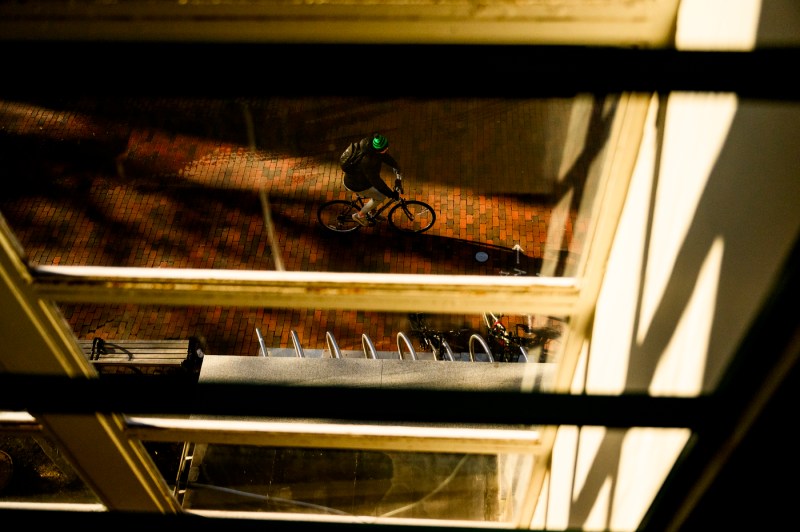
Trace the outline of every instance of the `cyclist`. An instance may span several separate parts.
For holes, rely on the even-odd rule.
[[[368,213],[375,210],[388,198],[395,200],[399,199],[399,194],[388,186],[381,177],[382,164],[386,164],[394,170],[396,177],[395,183],[396,187],[401,185],[402,176],[398,162],[388,153],[389,141],[385,136],[379,133],[373,133],[372,137],[365,137],[360,142],[360,149],[364,155],[358,163],[355,171],[345,172],[343,180],[345,188],[370,199],[359,212],[352,215],[353,219],[363,226],[368,225]]]

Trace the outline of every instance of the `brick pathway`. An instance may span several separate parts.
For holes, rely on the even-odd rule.
[[[537,101],[468,100],[447,102],[405,100],[356,102],[340,98],[308,100],[274,99],[259,101],[177,100],[116,100],[0,102],[0,167],[19,185],[1,195],[0,210],[21,241],[32,264],[83,264],[165,268],[276,269],[276,260],[265,229],[259,191],[267,193],[278,243],[275,249],[286,270],[496,275],[517,265],[533,274],[538,268],[550,213],[545,180],[536,177],[558,171],[540,126],[569,111],[569,105],[545,107]],[[210,354],[258,355],[257,326],[270,347],[291,347],[290,331],[295,329],[305,349],[324,348],[326,331],[331,331],[342,349],[361,349],[361,334],[366,333],[379,351],[396,350],[395,332],[409,329],[406,316],[368,312],[198,307],[139,307],[121,302],[117,305],[62,305],[63,312],[79,339],[98,335],[108,339],[205,337]],[[345,197],[336,160],[348,140],[377,129],[389,136],[392,152],[404,169],[406,195],[432,204],[439,215],[436,225],[425,235],[400,235],[384,225],[343,236],[325,234],[316,222],[316,209],[322,201]],[[451,316],[451,323],[479,327],[479,316]],[[486,251],[491,259],[483,264],[474,260],[477,251]],[[524,250],[518,256],[511,249],[516,243]]]

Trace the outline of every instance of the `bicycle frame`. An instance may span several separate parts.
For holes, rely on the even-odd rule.
[[[517,362],[521,359],[524,363],[528,361],[528,350],[530,339],[518,335],[508,330],[501,321],[502,315],[498,316],[491,312],[484,312],[483,317],[487,327],[487,342],[495,361],[502,362]]]
[[[483,316],[487,329],[488,344],[491,348],[500,351],[496,357],[500,361],[515,361],[521,356],[527,362],[530,351],[537,348],[541,349],[538,361],[543,363],[547,357],[547,343],[561,336],[561,331],[551,327],[532,327],[526,324],[518,323],[514,332],[508,330],[501,320],[503,315],[496,315],[491,312],[485,312]],[[525,335],[518,334],[521,328]]]
[[[392,198],[388,198],[388,201],[385,201],[378,209],[374,211],[374,214],[368,214],[368,217],[374,219],[376,218],[388,208],[396,203],[402,203],[402,198],[395,200]],[[351,201],[358,210],[361,210],[366,204],[368,199],[370,199],[365,196],[361,196],[359,193],[353,192],[354,197]]]
[[[391,198],[378,207],[376,211],[368,216],[368,226],[374,226],[378,221],[386,220],[393,229],[406,233],[421,233],[430,229],[436,221],[436,214],[432,207],[423,201],[414,199],[408,200],[399,196],[397,200]],[[317,214],[318,221],[325,229],[334,233],[347,233],[355,231],[363,227],[360,223],[352,219],[353,215],[364,208],[369,198],[351,190],[353,197],[347,200],[341,199],[327,201],[319,206]],[[379,216],[388,211],[386,217]],[[396,192],[400,193],[401,189],[396,187]]]
[[[410,335],[416,337],[423,349],[430,349],[436,360],[442,360],[455,361],[455,352],[450,342],[454,342],[458,352],[463,352],[467,348],[468,340],[468,336],[474,332],[467,328],[442,330],[435,329],[429,325],[426,315],[422,313],[410,313],[408,318],[412,328]]]

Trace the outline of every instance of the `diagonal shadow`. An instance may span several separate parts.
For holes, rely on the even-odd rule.
[[[125,141],[132,132],[164,134],[167,138],[184,137],[209,145],[227,144],[254,149],[274,157],[303,160],[309,165],[335,165],[339,154],[350,139],[381,129],[392,137],[393,152],[407,174],[425,181],[455,185],[465,181],[480,182],[489,176],[486,186],[490,188],[500,182],[513,183],[515,187],[549,190],[554,170],[547,154],[557,148],[566,132],[561,125],[571,105],[571,99],[524,99],[482,98],[466,99],[348,98],[338,97],[296,98],[278,97],[258,99],[239,98],[217,99],[212,98],[108,97],[104,98],[36,97],[19,103],[57,113],[64,113],[101,134],[123,141],[123,145],[113,156],[125,152]],[[125,158],[125,165],[132,165],[131,172],[148,161]],[[156,173],[153,167],[141,166],[139,175]],[[519,119],[526,127],[514,126]],[[85,136],[79,142],[90,142]],[[69,126],[58,124],[55,129]]]
[[[737,110],[725,142],[700,198],[695,215],[678,252],[673,269],[647,332],[640,343],[632,342],[625,388],[629,391],[647,390],[652,382],[658,365],[697,286],[698,274],[714,243],[720,241],[725,245],[719,272],[706,359],[702,367],[702,388],[706,393],[714,391],[728,371],[731,357],[741,339],[729,331],[745,331],[761,307],[755,295],[768,293],[772,282],[782,265],[780,261],[767,261],[763,257],[786,257],[800,231],[800,212],[796,207],[800,192],[800,183],[795,172],[799,159],[790,165],[775,160],[773,147],[796,135],[795,124],[800,123],[800,109],[780,105],[750,103]],[[617,462],[597,455],[590,470],[596,481],[588,481],[579,499],[593,500],[598,496],[599,479],[617,476]],[[772,366],[766,359],[747,365],[745,370],[750,385],[737,382],[738,391],[755,386]],[[705,432],[721,427],[742,407],[730,396],[729,411],[708,422]],[[769,169],[770,179],[747,179],[740,166],[745,160],[755,169]],[[573,508],[569,524],[578,525],[588,517],[588,506]],[[605,437],[602,447],[617,445],[617,454],[621,453],[621,439]],[[734,392],[731,381],[720,392]],[[664,118],[662,112],[658,130],[663,133]],[[741,176],[734,184],[730,176]],[[644,269],[640,275],[640,287],[644,277]],[[651,204],[656,200],[654,186]],[[632,331],[639,327],[638,318]]]

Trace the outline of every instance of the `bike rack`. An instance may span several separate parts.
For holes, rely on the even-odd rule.
[[[365,353],[365,357],[369,359],[377,359],[377,353],[373,343],[365,332],[362,336],[362,347]]]
[[[495,362],[490,348],[484,338],[476,333],[471,335],[469,339],[469,347],[470,361],[475,362],[474,353],[474,345],[476,341],[485,351],[487,355],[489,362]]]
[[[257,326],[255,329],[259,345],[260,352],[260,356],[263,357],[267,357],[267,351],[263,337],[261,332],[259,328]]]
[[[447,361],[455,361],[454,353],[448,342],[442,337],[441,342],[442,349],[444,352],[444,356]]]
[[[330,331],[326,331],[326,342],[329,349],[331,353],[331,358],[341,359],[342,355],[338,345],[333,335]]]
[[[398,354],[400,359],[403,360],[403,344],[409,353],[412,360],[417,360],[416,352],[411,342],[407,336],[402,332],[397,332],[397,340]]]
[[[295,330],[291,330],[290,333],[297,357],[301,358],[305,357],[304,351],[300,343],[299,338]]]

